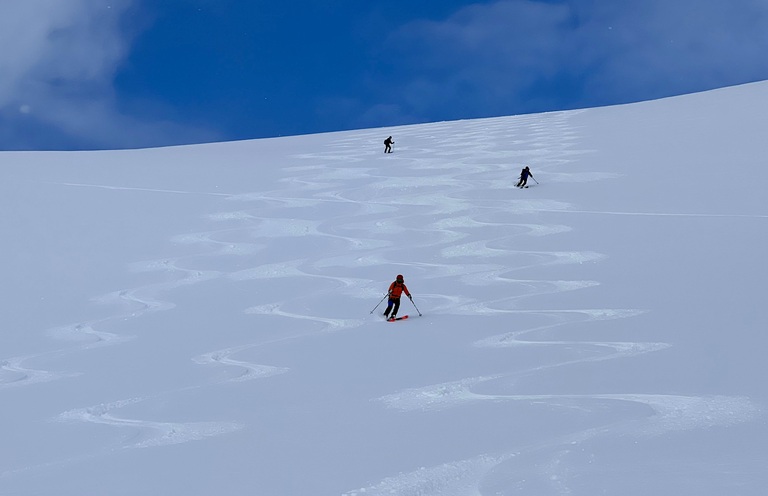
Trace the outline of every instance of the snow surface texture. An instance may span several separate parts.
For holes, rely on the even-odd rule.
[[[764,189],[768,181],[768,83],[755,84],[628,106],[265,140],[134,151],[0,154],[3,247],[3,311],[0,338],[0,495],[280,495],[409,496],[552,495],[763,495],[768,483],[768,427],[765,422],[767,321],[764,306],[768,212]],[[404,274],[419,311],[405,299],[399,312],[409,320],[385,325],[378,304],[397,273]],[[524,164],[535,174],[527,190],[512,187]],[[395,153],[384,155],[382,139],[395,136]]]

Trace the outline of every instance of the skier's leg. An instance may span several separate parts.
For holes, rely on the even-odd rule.
[[[394,300],[394,306],[390,318],[395,318],[398,312],[400,304],[400,298],[398,298]]]
[[[388,301],[386,310],[385,310],[383,315],[386,317],[388,317],[393,305],[393,299],[389,299]]]

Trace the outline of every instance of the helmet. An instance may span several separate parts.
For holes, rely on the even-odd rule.
[[[396,280],[399,282],[403,282],[404,280],[403,275],[400,275],[400,274],[396,276]]]

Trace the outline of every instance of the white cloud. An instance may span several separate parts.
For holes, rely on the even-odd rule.
[[[768,2],[764,0],[745,0],[737,5],[729,0],[630,0],[614,3],[600,0],[559,1],[502,0],[497,2],[471,5],[440,21],[421,21],[408,24],[393,34],[387,43],[396,66],[392,73],[415,73],[409,81],[397,83],[395,76],[388,83],[388,90],[408,102],[401,107],[403,115],[448,113],[457,108],[462,117],[532,111],[565,106],[587,106],[671,95],[768,78]]]
[[[61,89],[77,93],[81,91],[107,91],[116,65],[121,61],[125,53],[127,41],[118,26],[120,17],[130,5],[130,0],[118,0],[107,6],[104,1],[84,0],[34,0],[22,2],[3,2],[0,6],[0,42],[4,48],[0,55],[0,65],[3,74],[0,80],[0,105],[16,104],[26,98],[39,98],[41,94],[52,94]]]
[[[126,115],[117,108],[113,86],[114,75],[129,51],[133,34],[125,29],[136,0],[27,0],[0,3],[0,43],[4,48],[0,53],[0,148],[33,148],[43,145],[50,135],[53,142],[72,142],[75,146],[116,147],[148,146],[161,143],[163,139],[194,132],[169,122],[145,122]]]

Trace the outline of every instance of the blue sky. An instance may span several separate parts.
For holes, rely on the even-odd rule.
[[[0,3],[0,149],[84,149],[129,148],[279,136],[597,106],[637,101],[768,79],[768,0],[585,0],[411,1],[366,2],[347,0],[290,2],[241,0],[29,0]]]

